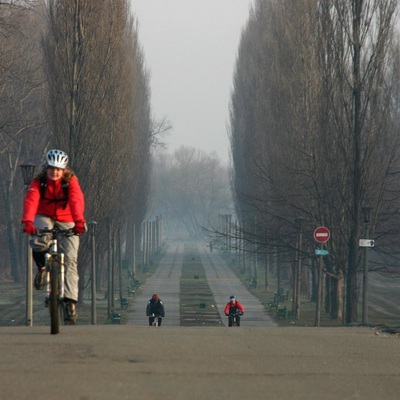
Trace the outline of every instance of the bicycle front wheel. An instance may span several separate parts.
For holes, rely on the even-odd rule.
[[[58,334],[59,332],[60,319],[59,298],[59,281],[60,269],[58,263],[54,262],[52,265],[50,282],[51,290],[49,301],[49,305],[51,324],[51,334]]]

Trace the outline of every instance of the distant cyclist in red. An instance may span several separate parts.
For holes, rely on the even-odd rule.
[[[240,324],[240,315],[244,314],[245,310],[241,303],[237,301],[234,295],[230,295],[230,300],[226,305],[224,311],[225,315],[229,317],[229,326],[232,326],[233,320],[233,319],[229,316],[236,315],[237,322],[237,326],[241,325]]]

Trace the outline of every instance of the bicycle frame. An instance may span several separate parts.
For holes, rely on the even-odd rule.
[[[232,327],[233,326],[240,326],[240,318],[242,314],[243,313],[237,312],[230,312],[228,316],[228,326]]]
[[[50,229],[46,228],[38,231],[38,236],[51,235],[49,251],[45,255],[45,266],[46,270],[45,275],[45,281],[46,303],[48,304],[49,308],[51,324],[51,334],[59,334],[60,319],[64,323],[66,313],[64,300],[65,294],[65,274],[64,253],[58,251],[58,237],[61,233],[67,236],[71,236],[74,234],[72,229],[67,230],[63,230],[57,227]]]
[[[60,282],[58,298],[61,302],[64,298],[65,294],[65,276],[64,253],[58,253],[58,239],[53,237],[51,241],[51,246],[50,244],[49,253],[45,254],[46,270],[46,294],[48,299],[51,292],[51,273],[53,268],[58,264],[60,268]]]
[[[158,320],[159,316],[154,314],[153,312],[153,314],[149,316],[149,318],[153,318],[152,326],[157,326],[159,325]]]

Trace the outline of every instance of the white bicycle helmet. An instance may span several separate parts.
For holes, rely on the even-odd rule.
[[[51,166],[57,168],[64,169],[67,167],[68,161],[68,155],[63,151],[55,149],[54,149],[47,151],[46,158],[47,166]]]

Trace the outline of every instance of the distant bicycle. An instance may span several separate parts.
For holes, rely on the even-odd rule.
[[[240,326],[240,318],[243,314],[243,313],[239,311],[234,311],[236,312],[230,312],[228,315],[228,325],[229,327],[236,326]]]
[[[160,326],[161,324],[162,317],[153,313],[149,317],[149,324],[152,326]]]
[[[45,266],[46,270],[45,277],[45,294],[46,292],[45,302],[49,309],[51,326],[51,334],[58,334],[60,329],[60,324],[73,324],[73,322],[65,320],[67,316],[66,303],[64,302],[65,290],[65,274],[64,253],[58,251],[58,239],[59,235],[72,236],[75,234],[72,228],[65,230],[55,227],[51,229],[47,228],[38,230],[37,235],[42,236],[50,234],[51,238],[49,250],[45,257]]]

